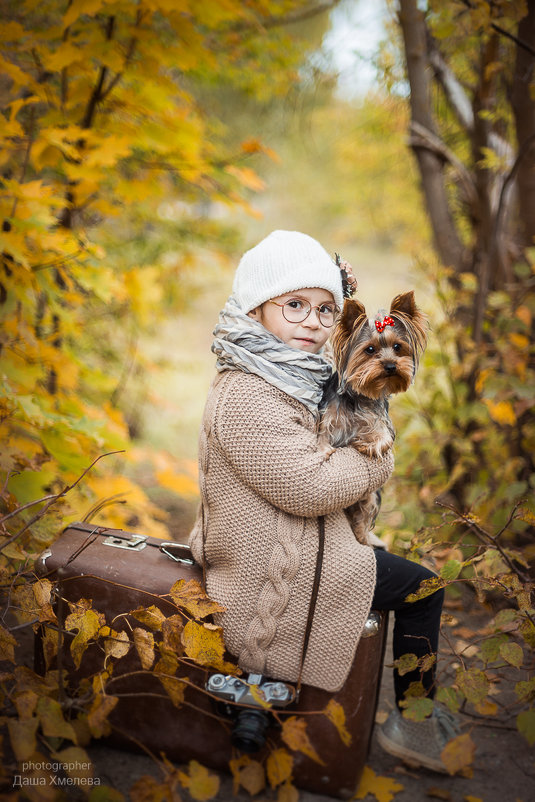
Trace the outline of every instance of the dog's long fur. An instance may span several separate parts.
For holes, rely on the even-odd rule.
[[[393,394],[406,391],[412,382],[427,341],[427,327],[426,318],[417,307],[413,291],[397,295],[393,300],[388,314],[382,309],[372,319],[368,319],[365,308],[359,301],[348,299],[334,332],[332,342],[335,371],[326,386],[321,405],[320,439],[328,452],[338,447],[352,445],[365,455],[378,458],[393,445],[395,434],[388,412],[388,397]],[[352,522],[355,535],[360,542],[369,544],[369,532],[373,527],[380,505],[380,493],[373,493],[358,502],[346,511]]]

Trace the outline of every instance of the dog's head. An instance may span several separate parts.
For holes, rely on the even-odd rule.
[[[343,311],[336,325],[332,340],[335,365],[339,376],[340,392],[350,389],[355,393],[374,399],[385,398],[392,394],[406,391],[412,382],[427,341],[427,325],[426,318],[416,305],[413,291],[398,295],[393,299],[389,314],[382,310],[372,319],[368,318],[364,306],[358,301],[350,299],[346,300]]]

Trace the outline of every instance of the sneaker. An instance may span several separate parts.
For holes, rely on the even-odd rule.
[[[387,720],[377,733],[378,742],[386,752],[402,759],[413,766],[421,766],[442,773],[448,773],[447,769],[441,758],[441,753],[447,743],[460,734],[459,724],[451,713],[441,708],[435,707],[431,716],[420,722],[412,721],[403,717],[397,706],[390,714]]]

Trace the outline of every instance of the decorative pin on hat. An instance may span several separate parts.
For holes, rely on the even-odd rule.
[[[335,263],[339,268],[341,273],[343,293],[343,297],[347,299],[352,297],[356,291],[358,283],[355,277],[354,277],[350,263],[342,259],[339,254],[335,253]]]

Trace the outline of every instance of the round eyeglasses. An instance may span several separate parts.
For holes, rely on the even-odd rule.
[[[307,300],[298,298],[293,298],[283,303],[279,303],[269,299],[269,302],[281,308],[284,318],[291,323],[300,323],[305,321],[313,310],[317,311],[319,320],[322,326],[328,328],[332,327],[340,310],[336,304],[326,303],[316,306],[312,306]]]

